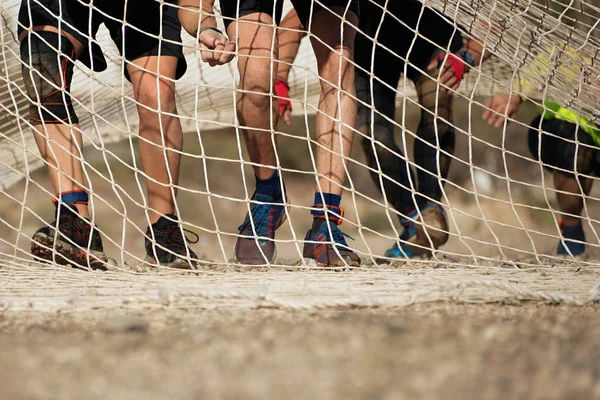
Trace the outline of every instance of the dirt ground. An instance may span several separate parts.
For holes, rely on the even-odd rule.
[[[290,312],[271,310],[219,310],[169,309],[135,312],[117,309],[65,314],[24,312],[6,312],[0,316],[0,385],[4,398],[37,399],[159,399],[169,398],[192,399],[334,398],[347,399],[590,399],[600,397],[600,306],[570,307],[541,304],[502,304],[480,305],[439,303],[398,309],[369,309]]]
[[[459,304],[448,301],[402,308],[370,308],[299,311],[238,308],[203,309],[191,306],[138,311],[111,308],[74,312],[0,311],[0,399],[255,399],[272,398],[409,399],[600,399],[600,304],[574,307],[541,303],[481,304]],[[443,249],[450,255],[462,254],[477,257],[503,257],[515,260],[534,254],[554,254],[556,242],[555,204],[550,175],[542,173],[539,164],[529,161],[523,126],[507,130],[506,135],[477,123],[468,131],[464,106],[457,119],[468,134],[458,133],[456,155],[446,189],[452,237]],[[232,131],[202,133],[203,144],[209,157],[205,167],[196,157],[182,158],[182,187],[178,202],[185,220],[199,228],[200,242],[193,247],[203,259],[224,263],[230,258],[235,232],[246,211],[235,199],[246,198],[244,188],[227,182],[241,182],[242,175],[236,139]],[[109,161],[116,182],[106,181],[105,160],[91,149],[85,159],[96,169],[90,173],[94,186],[95,210],[108,254],[118,260],[143,254],[143,233],[146,223],[143,207],[143,185],[129,167],[110,158],[115,155],[132,164],[129,145],[110,145]],[[40,219],[53,220],[44,171],[35,171],[29,180],[0,193],[0,254],[27,256],[30,236],[41,224]],[[352,245],[364,254],[380,255],[392,244],[394,217],[389,219],[382,207],[373,204],[381,199],[362,164],[353,164],[350,168],[358,199],[346,194],[347,232],[358,239]],[[281,137],[280,149],[293,148],[293,152],[280,151],[290,196],[297,208],[279,234],[279,262],[292,263],[299,259],[292,239],[302,238],[311,223],[306,209],[298,206],[311,204],[313,178],[299,172],[312,170],[306,139]],[[587,202],[586,227],[591,259],[600,259],[598,234],[600,188],[597,184]],[[490,173],[488,195],[474,196],[473,164]],[[39,279],[39,286],[49,292],[60,289],[58,277]],[[199,154],[197,136],[186,136],[188,155]],[[564,276],[563,289],[581,276],[579,268]],[[1,290],[20,282],[10,272],[0,284]],[[531,269],[531,279],[545,280],[548,272]],[[364,158],[357,143],[354,158],[364,165]],[[211,192],[214,211],[209,209],[206,192]],[[503,142],[512,154],[497,150]],[[363,235],[356,225],[372,229]],[[289,129],[304,133],[302,125]]]

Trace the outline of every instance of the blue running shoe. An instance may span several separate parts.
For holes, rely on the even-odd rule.
[[[416,219],[418,215],[417,209],[407,215],[407,218],[402,217],[401,222],[403,226],[403,230],[399,237],[400,241],[400,246],[397,241],[392,248],[388,249],[385,253],[385,257],[392,258],[411,258],[416,256],[417,254],[413,251],[407,247],[406,242],[410,239],[416,236],[415,224],[412,220]]]
[[[315,231],[309,230],[306,235],[303,251],[303,257],[306,259],[314,259],[319,267],[338,267],[348,265],[358,267],[361,261],[358,255],[349,248],[345,238],[353,239],[348,235],[342,232],[338,227],[338,221],[328,220],[322,223]]]
[[[282,225],[286,218],[285,207],[283,200],[275,200],[271,196],[255,193],[252,198],[251,211],[246,217],[242,225],[238,227],[240,236],[237,239],[234,250],[235,260],[241,264],[254,265],[264,265],[272,262],[276,259],[275,230]]]
[[[449,236],[449,232],[447,218],[443,207],[436,203],[428,202],[422,209],[413,211],[401,219],[402,224],[404,228],[400,236],[400,245],[397,243],[390,249],[386,251],[385,257],[394,258],[410,258],[423,255],[431,255],[433,250],[438,248],[447,242]]]
[[[563,239],[558,242],[557,255],[571,255],[575,256],[583,254],[586,248],[585,244],[586,240],[581,221],[579,224],[572,226],[564,226],[561,219],[559,223],[561,234]]]

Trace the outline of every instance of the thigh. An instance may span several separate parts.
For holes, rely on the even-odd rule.
[[[227,30],[229,29],[229,25],[235,20],[253,14],[265,14],[271,17],[278,24],[281,18],[283,0],[220,0],[221,9],[221,13],[224,19],[224,23]]]
[[[577,131],[576,125],[568,122],[554,119],[546,120],[542,120],[539,115],[530,125],[528,142],[530,151],[534,159],[542,162],[546,168],[553,170],[556,168],[567,172],[574,171],[587,174],[591,172],[593,167],[593,158],[596,152],[593,147],[593,142],[587,133],[581,130]],[[540,133],[540,121],[542,121]]]
[[[300,20],[305,28],[305,29],[309,30],[309,26],[311,25],[311,16],[320,11],[326,10],[330,10],[333,8],[339,8],[343,10],[341,14],[347,17],[352,13],[359,17],[360,13],[360,0],[321,0],[319,3],[312,0],[291,0]]]
[[[275,28],[272,17],[266,13],[252,13],[239,18],[228,27],[228,33],[230,37],[235,36],[237,39],[237,57],[241,86],[249,90],[256,90],[260,92],[269,91],[272,84],[274,84],[277,72],[276,68],[277,64],[271,61],[277,58],[277,50],[274,42],[276,37],[274,33]]]
[[[178,58],[170,56],[144,56],[134,60],[126,66],[136,99],[145,93],[156,93],[157,87],[162,91],[155,96],[164,95],[169,96],[175,93],[175,82],[173,78],[176,74],[178,63]],[[157,86],[157,79],[160,84]]]
[[[174,5],[174,0],[162,3],[156,2],[149,3],[141,0],[128,0],[127,8],[122,11],[122,20],[126,20],[128,24],[123,30],[122,22],[106,19],[105,24],[109,30],[112,38],[121,53],[134,69],[139,65],[148,64],[148,58],[166,59],[165,61],[155,60],[151,64],[159,68],[163,65],[170,65],[175,62],[176,66],[174,71],[166,67],[158,71],[162,76],[173,79],[179,79],[185,72],[187,67],[181,43],[181,27],[177,14],[177,9]],[[131,81],[130,72],[131,68],[127,67],[125,71],[125,77]]]

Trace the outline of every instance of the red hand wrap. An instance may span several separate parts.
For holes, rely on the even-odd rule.
[[[457,54],[449,54],[446,60],[449,64],[454,73],[454,75],[459,83],[463,78],[466,72],[466,64],[461,56]],[[441,66],[445,59],[445,55],[440,55],[436,57],[440,66]]]
[[[278,102],[280,109],[280,115],[288,108],[292,111],[292,106],[289,97],[289,86],[285,81],[277,79],[275,85],[275,92],[278,98]]]

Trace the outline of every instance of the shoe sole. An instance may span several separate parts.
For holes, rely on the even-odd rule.
[[[31,248],[31,253],[35,259],[45,262],[56,263],[62,265],[70,265],[74,267],[86,269],[90,268],[94,270],[107,270],[107,265],[108,259],[104,253],[92,250],[88,251],[83,250],[67,242],[56,240],[52,237],[37,232],[32,239]]]
[[[147,255],[146,254],[145,261],[146,262],[153,265],[158,266],[169,268],[188,270],[194,270],[197,265],[193,260],[191,263],[193,265],[190,265],[190,262],[185,259],[178,258],[170,263],[165,263],[159,262],[153,257],[155,256]]]
[[[297,266],[302,266],[304,261],[305,265],[306,264],[316,263],[316,267],[321,268],[325,268],[336,269],[350,267],[360,267],[360,261],[354,261],[348,257],[343,257],[343,260],[338,260],[338,262],[330,263],[323,263],[319,262],[314,258],[304,258],[298,262]]]
[[[415,235],[406,242],[406,247],[417,255],[424,255],[431,256],[433,252],[432,249],[437,249],[446,243],[449,238],[447,219],[441,207],[430,207],[421,214],[421,218],[415,219]]]

